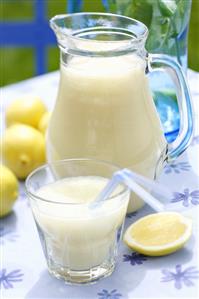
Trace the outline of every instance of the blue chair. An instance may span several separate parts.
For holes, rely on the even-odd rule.
[[[35,17],[34,20],[29,22],[25,21],[12,21],[0,22],[0,45],[4,47],[32,47],[35,49],[36,59],[36,75],[44,74],[47,70],[46,50],[48,46],[56,44],[56,39],[52,31],[49,26],[48,20],[45,18],[46,10],[46,1],[36,0],[32,2],[34,2]]]
[[[35,50],[35,62],[36,70],[35,75],[39,75],[45,73],[47,70],[47,48],[50,46],[56,45],[56,40],[55,36],[53,32],[49,26],[49,21],[46,17],[47,5],[47,1],[43,0],[33,0],[34,5],[35,17],[33,21],[8,21],[0,22],[0,46],[8,48],[9,47],[33,47]],[[67,0],[66,3],[66,10],[69,13],[77,12],[81,11],[83,0]]]
[[[44,74],[47,70],[47,50],[48,46],[56,45],[56,40],[55,36],[53,32],[49,26],[49,22],[46,17],[47,1],[39,0],[33,1],[34,5],[35,17],[33,21],[8,21],[0,22],[0,47],[33,47],[35,50],[35,55],[36,75]],[[66,8],[67,11],[71,13],[71,12],[80,11],[82,3],[78,0],[68,1]]]
[[[82,8],[83,2],[82,0],[68,0],[67,10],[69,14],[70,13],[80,12]]]

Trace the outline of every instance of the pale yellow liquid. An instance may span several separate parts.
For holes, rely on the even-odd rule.
[[[110,254],[114,255],[117,239],[117,233],[119,228],[121,228],[126,212],[129,196],[129,191],[121,192],[124,188],[120,185],[115,192],[115,197],[108,200],[98,207],[91,208],[89,204],[94,201],[97,196],[107,183],[108,179],[100,177],[79,177],[63,179],[40,188],[36,195],[51,202],[39,201],[32,201],[32,207],[36,222],[43,233],[47,250],[47,260],[53,260],[54,264],[66,269],[77,270],[87,270],[99,265],[110,259]]]
[[[154,179],[157,165],[161,155],[164,155],[166,148],[166,143],[161,125],[153,101],[145,72],[145,64],[143,60],[135,55],[129,55],[112,58],[94,58],[78,57],[74,58],[65,66],[61,65],[61,77],[57,101],[51,119],[47,137],[47,159],[51,161],[67,158],[86,157],[97,158],[112,162],[122,167],[127,167],[133,170]],[[142,201],[136,197],[129,204],[129,212],[137,209],[142,206]]]

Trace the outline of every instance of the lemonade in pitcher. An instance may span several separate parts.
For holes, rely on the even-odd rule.
[[[146,74],[149,70],[148,57],[144,47],[147,36],[147,27],[140,22],[125,17],[109,14],[81,13],[69,15],[57,16],[51,20],[51,26],[56,33],[61,51],[61,73],[59,89],[57,99],[51,119],[47,135],[47,157],[49,162],[67,158],[96,158],[114,163],[123,168],[126,167],[151,178],[155,178],[163,167],[163,163],[167,158],[168,147],[160,121],[154,103]],[[128,208],[129,212],[136,210],[143,205],[142,200],[133,195]],[[157,63],[158,67],[166,64],[171,68],[165,59],[160,56],[152,58],[151,65]],[[183,144],[182,152],[187,144]]]

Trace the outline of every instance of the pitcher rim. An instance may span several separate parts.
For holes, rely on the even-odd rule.
[[[126,16],[118,14],[101,12],[80,12],[76,13],[60,14],[58,14],[56,15],[49,20],[49,22],[52,29],[53,25],[52,25],[54,20],[64,18],[68,18],[72,16],[79,16],[90,15],[113,16],[118,17],[121,19],[128,20],[142,26],[144,31],[143,33],[138,36],[135,37],[136,41],[138,39],[144,39],[148,34],[148,27],[142,22],[136,19]],[[84,38],[72,35],[72,37],[79,39],[83,39]],[[55,28],[58,28],[57,24],[56,26],[55,24]],[[134,32],[129,29],[133,34]],[[68,34],[66,35],[70,35],[72,34]],[[118,41],[114,41],[112,42],[116,42]],[[105,42],[107,41],[102,41]],[[118,28],[119,30],[119,27]]]

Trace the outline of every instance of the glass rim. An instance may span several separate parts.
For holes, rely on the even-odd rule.
[[[77,12],[79,13],[60,14],[56,15],[50,19],[49,23],[51,27],[55,33],[57,38],[58,44],[63,51],[70,49],[72,53],[70,54],[99,56],[104,54],[104,53],[108,54],[114,53],[118,55],[123,55],[127,52],[131,51],[137,45],[141,44],[146,41],[148,34],[148,29],[146,25],[140,21],[123,15],[111,13],[101,12]],[[79,49],[75,45],[76,42],[88,42],[92,43],[95,42],[99,43],[116,45],[121,42],[121,40],[106,40],[88,39],[81,36],[78,36],[77,32],[79,33],[85,29],[85,27],[81,29],[74,29],[69,26],[62,27],[57,24],[56,21],[65,20],[69,20],[76,17],[88,17],[90,16],[97,17],[101,16],[105,18],[110,22],[109,18],[116,18],[127,23],[127,24],[116,26],[111,25],[108,27],[103,24],[95,25],[88,27],[88,28],[92,29],[96,28],[96,30],[100,28],[102,29],[104,28],[115,29],[119,30],[126,31],[126,35],[131,37],[122,41],[129,42],[126,45],[117,49],[110,49],[102,51],[97,50],[93,50]],[[128,28],[133,25],[142,29],[136,32],[135,28]],[[66,32],[60,29],[65,27]],[[67,43],[71,43],[69,47],[67,47]],[[64,43],[64,38],[68,39]],[[124,31],[122,35],[125,35]]]
[[[59,165],[69,162],[79,162],[77,161],[86,162],[92,162],[102,164],[113,167],[117,170],[122,169],[116,164],[112,163],[108,161],[92,158],[70,158],[68,159],[58,160],[53,162],[49,162],[42,165],[32,171],[28,176],[25,181],[25,191],[27,195],[33,199],[41,200],[41,201],[52,204],[66,205],[75,206],[88,206],[93,202],[81,203],[64,202],[49,200],[47,199],[39,196],[32,192],[28,186],[30,181],[35,174],[44,169],[48,167],[50,168],[53,165]],[[118,191],[115,195],[109,196],[105,202],[108,200],[108,201],[113,200],[118,197],[122,195],[126,192],[130,192],[129,188],[125,185],[121,183],[122,187],[123,187],[121,191]],[[65,178],[60,178],[63,179]]]

